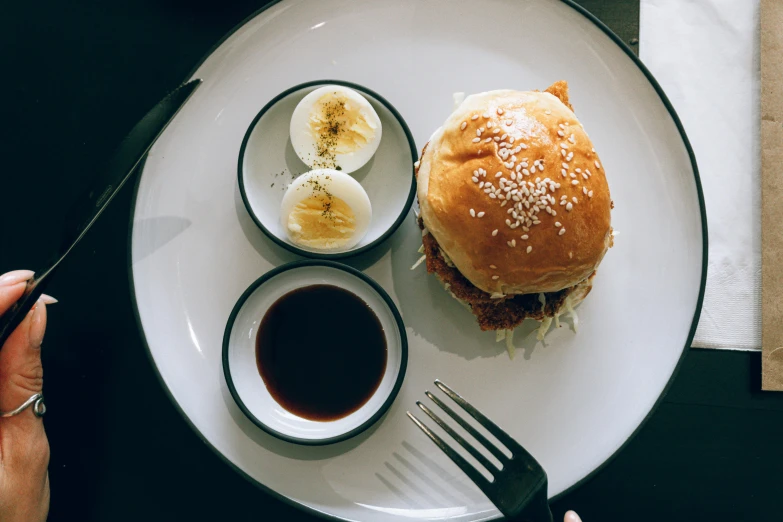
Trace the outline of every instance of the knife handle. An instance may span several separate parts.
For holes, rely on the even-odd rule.
[[[0,351],[8,338],[16,328],[23,321],[27,314],[33,307],[42,293],[44,288],[45,274],[44,277],[35,276],[29,280],[22,296],[9,310],[0,317]]]

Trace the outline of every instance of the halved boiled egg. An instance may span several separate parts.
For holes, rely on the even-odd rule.
[[[311,168],[316,169],[329,168],[348,173],[356,171],[367,163],[376,152],[380,143],[382,130],[380,118],[370,103],[363,96],[353,89],[337,85],[327,85],[312,91],[299,102],[294,111],[290,126],[290,135],[293,148],[301,160]]]
[[[371,204],[367,194],[359,182],[343,172],[332,169],[318,169],[306,173],[295,179],[284,194],[281,206],[281,221],[290,239],[293,243],[309,250],[322,251],[347,250],[356,245],[366,233],[370,223],[372,214]]]

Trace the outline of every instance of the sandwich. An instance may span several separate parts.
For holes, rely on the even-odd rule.
[[[570,313],[576,330],[577,320],[574,309],[590,292],[598,266],[613,243],[611,212],[613,206],[603,166],[592,142],[570,106],[567,82],[561,81],[542,91],[498,90],[471,95],[464,100],[425,145],[415,170],[418,182],[419,224],[422,231],[422,262],[442,282],[448,292],[470,309],[482,330],[496,330],[498,340],[505,338],[511,353],[513,332],[526,318],[541,321],[537,337],[542,340],[554,320],[558,327],[561,314]]]

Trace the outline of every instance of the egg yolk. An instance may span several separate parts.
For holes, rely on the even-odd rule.
[[[319,168],[335,168],[337,154],[349,154],[360,149],[369,143],[375,135],[377,129],[375,123],[368,118],[357,102],[353,101],[342,92],[332,92],[324,95],[315,103],[311,111],[309,120],[310,130],[316,144],[316,152],[318,159],[313,166]]]
[[[318,249],[331,249],[340,248],[351,240],[356,230],[356,220],[352,208],[342,200],[332,195],[314,194],[301,201],[293,208],[288,217],[288,228],[293,241],[308,247]]]

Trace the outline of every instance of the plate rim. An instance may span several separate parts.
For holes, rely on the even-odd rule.
[[[291,243],[285,241],[271,232],[261,221],[257,216],[246,194],[244,178],[245,173],[244,160],[246,149],[251,136],[261,118],[276,104],[288,95],[312,86],[332,84],[350,88],[371,96],[389,110],[400,125],[406,137],[413,162],[417,162],[419,158],[419,152],[412,134],[406,121],[399,111],[384,97],[378,93],[362,85],[342,80],[326,79],[322,80],[313,80],[295,85],[283,91],[275,96],[261,108],[248,127],[243,138],[238,158],[237,171],[237,176],[241,197],[250,216],[258,228],[271,240],[279,246],[293,253],[307,258],[323,260],[349,258],[366,252],[386,241],[401,225],[411,209],[417,190],[417,182],[415,174],[415,167],[411,164],[411,175],[409,191],[402,211],[391,225],[377,238],[366,245],[343,252],[332,253],[307,251]],[[232,33],[238,29],[234,28]],[[202,63],[207,59],[203,58]]]
[[[221,360],[224,377],[230,393],[235,403],[249,420],[268,434],[287,442],[307,446],[319,446],[330,445],[350,439],[362,433],[377,423],[388,411],[398,395],[406,374],[409,355],[409,347],[404,322],[396,305],[379,283],[366,274],[348,265],[330,260],[304,259],[283,264],[268,271],[251,283],[238,299],[233,308],[226,325],[223,336]],[[331,437],[318,439],[306,439],[285,434],[270,427],[255,416],[247,407],[236,389],[230,368],[229,353],[230,339],[236,318],[251,295],[262,285],[277,275],[300,268],[313,266],[327,267],[342,271],[365,282],[377,293],[390,309],[400,335],[400,368],[393,386],[385,400],[368,419],[354,428],[342,434]]]
[[[555,0],[571,8],[591,22],[615,43],[631,60],[642,73],[655,91],[675,124],[687,152],[693,171],[702,229],[702,266],[700,287],[692,322],[684,347],[669,379],[649,411],[630,435],[617,449],[598,466],[584,477],[549,500],[550,505],[593,479],[611,463],[635,438],[660,406],[680,371],[692,343],[701,314],[706,285],[709,248],[707,218],[703,189],[694,151],[683,125],[674,107],[655,77],[628,45],[601,20],[573,0]],[[199,439],[221,460],[235,472],[270,496],[302,511],[325,520],[351,522],[355,521],[318,510],[281,494],[251,477],[215,448],[184,412],[166,384],[155,362],[142,325],[136,296],[132,265],[132,236],[137,197],[146,160],[137,167],[139,174],[135,182],[132,198],[128,234],[127,265],[133,313],[146,354],[159,384],[175,409]],[[284,0],[274,0],[255,11],[238,23],[212,46],[186,75],[183,83],[189,81],[203,64],[227,39],[257,16]]]

